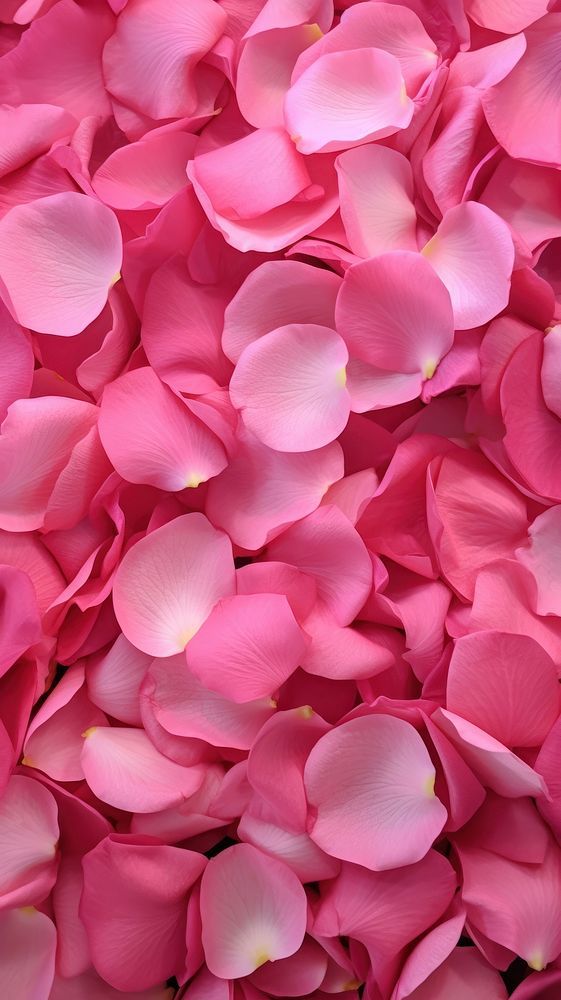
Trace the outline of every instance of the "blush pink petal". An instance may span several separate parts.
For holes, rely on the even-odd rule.
[[[90,657],[86,669],[86,680],[88,695],[93,704],[115,719],[133,726],[141,726],[141,718],[139,698],[141,684],[151,663],[151,657],[135,648],[124,635],[120,634],[108,652],[101,656]]]
[[[360,536],[342,512],[335,506],[325,506],[320,508],[288,529],[268,546],[266,558],[294,565],[315,579],[319,598],[325,603],[338,625],[349,625],[357,615],[367,598],[372,584],[372,567],[368,552]]]
[[[196,791],[202,781],[202,772],[197,768],[187,768],[177,764],[158,752],[142,729],[114,728],[103,726],[84,731],[81,761],[85,778],[89,786],[98,798],[117,808],[132,812],[149,813],[177,805]]]
[[[451,901],[455,891],[456,877],[449,862],[432,849],[421,861],[404,868],[379,872],[366,871],[353,864],[344,864],[340,875],[323,889],[313,929],[315,934],[326,936],[346,935],[361,941],[368,949],[373,962],[394,956],[414,938],[427,929],[442,915]]]
[[[274,712],[274,707],[269,698],[241,703],[231,701],[231,689],[226,698],[203,686],[186,666],[184,655],[163,660],[154,660],[142,688],[142,697],[149,699],[157,721],[168,732],[174,735],[191,739],[203,740],[216,747],[230,747],[242,750],[249,750],[261,729]]]
[[[483,47],[479,49],[458,52],[450,64],[450,71],[446,86],[450,89],[458,87],[476,87],[483,90],[495,85],[505,78],[517,64],[526,50],[526,40],[524,34],[520,33]]]
[[[512,34],[524,30],[547,13],[548,7],[548,0],[516,0],[512,2],[508,0],[469,0],[466,4],[466,11],[475,23],[485,28],[507,34]]]
[[[0,424],[4,419],[10,405],[18,399],[28,397],[31,389],[34,365],[33,349],[30,341],[21,327],[15,323],[5,306],[0,304],[0,333],[2,340],[2,354],[4,361],[0,375]]]
[[[187,173],[197,196],[212,226],[220,232],[228,244],[243,252],[258,251],[270,253],[285,248],[326,222],[335,212],[338,206],[336,178],[332,156],[302,157],[283,131],[264,128],[224,147],[202,154],[188,164]],[[248,205],[270,205],[268,210],[248,218],[240,216],[233,210],[221,214],[213,203],[214,194],[220,203],[228,190],[246,213]],[[210,193],[198,173],[201,160],[203,177],[209,175]],[[278,193],[281,189],[287,197],[292,190],[293,195],[283,202]],[[259,175],[259,186],[254,183],[254,174]],[[261,195],[256,195],[256,189],[261,189]]]
[[[522,496],[481,456],[472,451],[462,450],[444,455],[437,472],[437,460],[430,466],[432,482],[427,482],[428,524],[442,574],[449,584],[466,599],[472,600],[478,572],[494,559],[513,556],[516,547],[526,537],[527,521],[526,504]]]
[[[498,972],[488,964],[476,947],[456,947],[447,958],[417,989],[410,993],[399,992],[398,999],[408,997],[412,1000],[447,1000],[452,997],[456,1000],[471,1000],[475,996],[484,997],[488,1000],[506,1000],[507,994],[505,985]]]
[[[0,154],[0,178],[9,173],[19,168],[50,149],[57,140],[68,139],[76,128],[76,120],[65,109],[47,104],[23,104],[18,107],[3,106],[0,110],[0,129],[5,137],[5,144]]]
[[[83,8],[72,0],[59,0],[45,15],[36,19],[22,35],[19,44],[3,57],[0,69],[0,102],[14,106],[38,103],[65,108],[78,122],[91,114],[104,121],[111,115],[111,105],[104,85],[101,61],[103,47],[114,28],[115,20],[108,5],[93,4]],[[64,59],[60,58],[61,38],[65,38]]]
[[[121,837],[113,834],[104,840],[83,859],[84,889],[79,913],[86,927],[94,965],[100,975],[114,987],[128,993],[149,988],[181,972],[185,959],[185,929],[188,892],[205,867],[205,857],[188,850],[144,842],[144,838]]]
[[[376,715],[351,720],[323,737],[312,750],[305,769],[305,787],[311,810],[310,835],[317,844],[332,855],[376,871],[412,864],[424,857],[445,824],[448,813],[434,793],[435,769],[420,736],[408,722],[388,716]]]
[[[0,438],[0,458],[4,471],[3,479],[0,485],[0,527],[13,531],[25,531],[43,526],[52,493],[74,450],[96,424],[98,412],[91,404],[63,397],[47,396],[35,399],[21,399],[12,404],[2,427]],[[76,492],[74,502],[79,497]]]
[[[108,724],[105,715],[90,702],[84,684],[84,667],[77,666],[65,674],[35,715],[28,729],[24,747],[23,763],[31,767],[37,768],[55,780],[64,782],[82,780],[84,776],[80,761],[83,740],[81,735],[88,727]]]
[[[555,122],[555,106],[561,78],[560,60],[561,44],[561,13],[550,13],[526,29],[525,33],[527,48],[520,61],[504,80],[483,94],[483,104],[488,123],[497,140],[512,157],[557,166],[561,163],[561,128],[551,128],[551,121]]]
[[[454,745],[470,768],[483,784],[505,798],[515,798],[525,796],[538,797],[547,793],[546,784],[538,773],[501,743],[472,723],[447,710],[439,708],[431,718]]]
[[[227,296],[220,286],[199,284],[190,278],[186,260],[177,255],[155,270],[147,290],[143,311],[142,344],[150,363],[161,379],[177,391],[189,393],[206,393],[228,384],[232,369],[221,348],[220,339]]]
[[[37,1000],[46,1000],[52,996],[51,989],[54,977],[57,934],[55,926],[48,916],[32,907],[26,907],[3,912],[0,916],[0,990],[4,996],[12,998],[33,998]]]
[[[559,891],[561,884],[561,849],[551,841],[543,865],[523,865],[477,848],[461,848],[460,853],[463,876],[462,898],[466,906],[469,921],[488,938],[522,957],[531,967],[539,971],[557,957],[561,948],[561,896]]]
[[[244,842],[252,845],[269,856],[282,862],[304,883],[333,878],[340,871],[340,862],[323,852],[310,838],[307,834],[288,830],[278,817],[277,811],[262,803],[258,805],[252,802],[251,807],[245,811],[238,825],[238,837]]]
[[[561,658],[560,654],[561,624],[554,616],[540,616],[533,611],[536,599],[536,582],[531,572],[520,561],[500,559],[480,570],[476,583],[472,609],[469,622],[469,630],[492,629],[530,636],[538,642],[555,662],[557,669],[561,668]]]
[[[259,594],[263,593],[280,594],[286,596],[293,613],[298,622],[302,624],[314,607],[317,595],[317,587],[312,577],[302,572],[295,567],[281,562],[266,560],[267,561],[248,563],[236,571],[237,594]]]
[[[269,447],[280,451],[293,452],[313,451],[332,442],[346,426],[350,410],[349,395],[345,387],[348,353],[344,342],[338,334],[328,328],[309,324],[294,324],[276,329],[247,346],[238,361],[230,383],[230,394],[233,405],[240,410],[245,426]]]
[[[328,958],[324,949],[308,935],[304,941],[298,952],[288,958],[279,960],[273,963],[267,963],[252,974],[251,982],[270,996],[286,998],[304,996],[314,992],[321,986],[327,970]]]
[[[308,808],[303,779],[304,767],[310,752],[317,742],[329,729],[327,723],[307,705],[287,712],[279,712],[264,725],[249,754],[247,774],[248,781],[256,793],[276,811],[286,827],[299,832],[305,832]]]
[[[260,0],[256,3],[252,0],[254,7],[252,21],[247,31],[248,36],[275,28],[287,28],[307,22],[316,22],[322,31],[328,32],[333,19],[333,5],[332,0],[267,0],[264,4]],[[231,9],[231,16],[234,17],[235,0],[225,0],[227,7]],[[244,2],[242,8],[243,12],[252,5]]]
[[[361,258],[372,257],[393,250],[417,250],[416,228],[417,218],[413,200],[413,181],[411,167],[403,155],[389,148],[371,144],[343,152],[337,159],[336,168],[338,173],[341,217],[351,250]]]
[[[529,636],[508,634],[493,630],[461,637],[456,641],[448,673],[446,701],[447,708],[480,728],[508,747],[540,746],[559,714],[561,704],[557,672],[554,662],[538,643]]]
[[[354,50],[366,46],[384,50],[398,58],[408,93],[415,94],[428,75],[436,67],[438,60],[437,46],[425,29],[418,15],[402,4],[379,2],[375,4],[357,4],[344,11],[340,24],[327,33],[309,50],[300,57],[296,69],[298,75],[314,60],[325,52]]]
[[[65,587],[66,583],[59,566],[39,537],[32,532],[20,533],[0,530],[0,562],[14,567],[23,571],[30,579],[34,588],[40,614],[43,615],[54,600],[58,597]]]
[[[234,567],[230,542],[225,534],[214,529],[202,514],[192,513],[180,517],[157,529],[136,544],[123,558],[116,575],[113,591],[115,613],[125,635],[138,649],[153,656],[167,656],[182,651],[220,599],[235,592]]]
[[[392,373],[419,374],[426,378],[431,377],[441,358],[453,344],[453,313],[449,294],[445,286],[422,256],[408,252],[393,252],[356,264],[347,271],[337,300],[336,313],[337,327],[352,354],[371,365]]]
[[[219,4],[206,0],[193,0],[186,5],[179,0],[170,0],[163,12],[156,0],[130,0],[118,19],[116,30],[104,48],[103,57],[104,76],[109,92],[129,107],[154,119],[181,118],[195,113],[198,103],[196,84],[196,66],[220,38],[226,25],[226,15]]]
[[[236,80],[236,95],[241,114],[250,124],[258,128],[284,126],[283,102],[286,91],[290,88],[292,71],[299,55],[318,38],[318,24],[301,24],[285,28],[278,28],[253,34],[246,39],[238,62]]]
[[[454,314],[455,327],[459,329],[473,328],[489,321],[502,311],[508,303],[511,277],[514,261],[514,248],[509,229],[502,219],[483,205],[472,201],[449,209],[435,235],[423,248],[422,254],[430,263],[450,293]]]
[[[115,209],[142,210],[162,206],[187,185],[186,168],[188,160],[192,158],[196,142],[195,137],[181,132],[168,132],[155,136],[148,141],[134,143],[120,148],[110,155],[96,172],[92,180],[92,187],[100,199],[107,205]]]
[[[58,811],[54,796],[37,781],[22,775],[12,775],[0,801],[0,905],[2,909],[32,905],[42,901],[48,894],[56,879],[57,859],[57,848],[59,837]]]
[[[513,861],[531,864],[542,864],[548,848],[549,836],[548,830],[534,804],[530,798],[506,799],[488,791],[485,801],[465,830],[466,843],[491,851]],[[540,799],[539,806],[541,810],[546,800]]]
[[[335,320],[335,303],[342,279],[330,272],[299,261],[283,260],[265,262],[252,271],[227,306],[224,316],[224,326],[222,336],[222,348],[229,359],[235,364],[249,344],[275,329],[292,324],[313,324],[333,328]]]
[[[106,303],[110,288],[119,275],[122,259],[122,241],[117,219],[109,208],[83,194],[69,192],[54,195],[12,208],[0,222],[0,286],[5,292],[6,304],[18,322],[38,332],[62,336],[75,336],[99,315]],[[33,295],[29,294],[30,284],[33,288]]]
[[[259,549],[288,526],[309,514],[318,507],[329,488],[343,477],[343,454],[337,441],[310,452],[300,453],[278,452],[266,446],[248,432],[240,436],[236,453],[222,473],[209,482],[205,510],[212,523],[226,531],[234,543],[248,550]]]
[[[486,791],[471,769],[466,764],[457,749],[435,724],[429,716],[424,719],[427,733],[438,757],[440,766],[435,786],[448,812],[446,831],[455,831],[461,829],[478,811],[486,799]]]
[[[306,647],[306,636],[295,619],[286,596],[275,594],[239,594],[220,601],[189,643],[187,650],[187,663],[189,668],[203,685],[237,702],[246,702],[272,695],[299,665]]]
[[[130,482],[150,485],[169,491],[179,491],[187,487],[196,487],[223,470],[227,463],[226,453],[220,441],[158,377],[151,368],[141,368],[127,373],[106,387],[101,402],[99,427],[102,443],[114,467],[124,479]]]
[[[539,615],[552,615],[561,616],[561,588],[558,576],[556,555],[561,539],[561,506],[554,506],[537,516],[528,529],[528,544],[517,549],[515,554],[518,561],[528,569],[535,579],[537,590],[536,610]]]
[[[83,887],[82,858],[78,855],[63,854],[57,875],[57,881],[53,891],[53,911],[57,927],[57,972],[69,978],[77,977],[91,966],[91,957],[85,928],[79,916],[79,905]]]
[[[351,51],[330,52],[322,55],[297,77],[285,96],[284,107],[285,125],[299,151],[306,154],[335,151],[393,134],[409,125],[413,112],[413,102],[408,98],[399,62],[394,56],[380,49],[358,48]]]
[[[211,972],[222,978],[238,978],[249,974],[266,962],[289,957],[295,953],[303,942],[306,925],[306,895],[299,881],[286,865],[270,857],[248,844],[239,844],[228,849],[212,859],[205,870],[201,885],[202,940],[207,964]]]
[[[527,163],[505,157],[498,165],[481,196],[481,201],[506,221],[522,238],[530,250],[534,250],[547,239],[558,238],[561,234],[561,182],[557,170],[537,164]]]
[[[302,659],[301,664],[304,670],[315,675],[337,680],[370,678],[389,668],[394,663],[394,655],[386,648],[369,637],[368,626],[362,626],[361,630],[349,627],[340,627],[333,618],[332,614],[320,604],[311,612],[304,623],[305,632],[312,640]]]

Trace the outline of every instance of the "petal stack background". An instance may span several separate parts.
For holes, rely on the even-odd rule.
[[[0,0],[0,995],[7,1000],[165,1000],[266,1000],[270,997],[359,1000],[559,1000],[561,983],[561,5],[557,0],[364,0]]]

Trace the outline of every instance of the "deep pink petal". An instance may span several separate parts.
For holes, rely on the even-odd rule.
[[[339,180],[340,204],[341,217],[351,250],[360,257],[372,257],[393,250],[417,250],[416,227],[417,218],[413,200],[413,181],[411,167],[403,155],[387,147],[370,144],[342,153],[337,159],[336,164]]]
[[[148,141],[133,143],[119,148],[107,158],[92,178],[93,189],[102,201],[114,209],[141,210],[162,206],[187,185],[186,168],[188,160],[192,158],[195,146],[195,137],[181,132],[169,132],[155,136]]]

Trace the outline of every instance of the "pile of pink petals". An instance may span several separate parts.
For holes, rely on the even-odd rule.
[[[0,0],[0,995],[3,1000],[264,1000],[276,998],[399,1000],[560,1000],[561,972],[561,4],[557,0],[98,0]]]

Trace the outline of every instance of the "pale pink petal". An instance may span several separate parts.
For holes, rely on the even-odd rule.
[[[294,324],[278,328],[248,345],[239,359],[230,383],[230,393],[233,405],[241,411],[245,425],[265,444],[280,451],[295,452],[311,451],[332,442],[345,427],[350,410],[349,395],[345,387],[348,353],[342,338],[329,328],[308,324]]]
[[[86,927],[94,965],[101,976],[114,987],[128,993],[160,984],[169,977],[181,973],[185,958],[185,929],[188,892],[205,867],[205,857],[191,851],[163,845],[149,844],[113,834],[106,838],[84,858],[84,890],[79,913]]]
[[[393,250],[417,250],[416,227],[417,218],[413,200],[413,183],[411,167],[404,155],[383,146],[369,145],[344,152],[337,158],[336,165],[339,179],[340,205],[341,216],[351,250],[360,257],[371,257]]]
[[[312,61],[325,52],[357,49],[366,46],[384,50],[394,55],[399,61],[408,92],[414,95],[428,75],[436,67],[438,60],[437,48],[417,14],[401,4],[378,2],[374,4],[357,4],[344,11],[340,24],[327,33],[309,50],[304,53],[298,61],[296,72],[301,73]],[[349,6],[345,3],[339,6]]]
[[[479,49],[458,52],[450,64],[450,71],[446,86],[451,89],[457,87],[477,87],[483,89],[493,86],[505,78],[519,62],[526,49],[526,40],[524,34],[520,33],[514,36],[503,39]]]
[[[263,725],[272,715],[274,708],[269,699],[261,699],[240,704],[231,701],[231,689],[227,698],[204,687],[186,667],[184,656],[180,655],[172,658],[154,661],[143,684],[142,695],[150,700],[156,719],[168,732],[177,736],[204,740],[214,746],[231,747],[247,751],[252,745]]]
[[[252,976],[251,982],[270,996],[284,998],[305,996],[317,990],[322,984],[327,968],[327,954],[318,943],[308,936],[298,951],[293,956],[266,964],[258,969]]]
[[[184,767],[165,757],[157,751],[143,729],[102,727],[92,727],[84,732],[81,760],[84,775],[90,788],[99,799],[117,808],[132,812],[148,813],[158,811],[180,803],[195,792],[202,782],[203,774],[199,768]]]
[[[166,132],[146,140],[121,147],[109,156],[96,172],[92,180],[92,187],[100,199],[114,209],[141,210],[162,206],[187,185],[186,164],[193,155],[196,141],[194,136],[179,132]]]
[[[551,841],[544,862],[540,865],[527,865],[514,862],[480,849],[463,847],[459,851],[463,875],[462,899],[466,906],[469,921],[492,941],[518,954],[534,969],[540,971],[560,954],[561,946],[561,849]]]
[[[452,997],[456,1000],[472,1000],[476,995],[487,1000],[506,1000],[508,994],[500,974],[489,964],[475,947],[456,947],[450,955],[417,989],[410,993],[398,992],[396,1000],[407,997],[411,1000],[447,1000]]]
[[[96,705],[110,716],[122,722],[135,726],[141,726],[141,718],[139,700],[140,687],[152,661],[150,656],[138,650],[121,633],[115,641],[109,651],[100,657],[89,658],[86,669],[86,681],[89,698]]]
[[[20,999],[47,1000],[52,996],[51,989],[54,975],[57,938],[56,928],[48,916],[30,906],[5,912],[0,915],[0,991],[7,998]]]
[[[6,304],[18,322],[40,333],[73,336],[81,331],[98,316],[106,303],[110,288],[119,275],[122,259],[121,235],[116,217],[109,208],[83,194],[69,192],[55,195],[12,208],[0,222],[0,282],[5,292]]]
[[[302,943],[306,926],[306,895],[298,879],[288,867],[247,844],[239,844],[224,851],[210,861],[204,873],[201,886],[201,910],[205,958],[210,971],[222,978],[238,978],[249,974],[266,962],[288,957],[296,952]]]
[[[410,864],[423,858],[442,829],[447,817],[446,810],[434,793],[435,770],[421,738],[410,724],[400,719],[382,715],[374,715],[352,720],[323,737],[311,752],[305,771],[305,787],[311,810],[310,836],[318,845],[332,855],[377,871]]]
[[[227,384],[231,374],[231,366],[222,351],[220,342],[225,306],[228,297],[220,286],[199,284],[190,278],[186,260],[177,256],[169,260],[154,272],[146,293],[143,312],[142,343],[150,363],[161,379],[177,391],[189,393],[211,392]]]
[[[561,161],[561,129],[551,127],[551,122],[557,122],[555,109],[560,82],[561,22],[561,13],[550,13],[525,30],[527,48],[520,61],[504,80],[483,94],[484,109],[489,124],[497,140],[512,157],[557,166]]]
[[[253,15],[247,31],[248,36],[275,28],[286,28],[312,21],[316,22],[321,30],[327,32],[331,25],[333,18],[333,5],[332,0],[266,0],[265,4],[255,0],[244,0],[240,7],[244,13],[254,6]],[[235,0],[221,0],[230,11],[230,17],[234,17],[234,11],[237,5]]]
[[[212,523],[226,531],[234,543],[248,550],[259,549],[288,526],[317,508],[331,485],[341,479],[343,472],[343,455],[339,445],[335,442],[310,452],[300,453],[279,452],[269,448],[248,432],[240,437],[237,451],[225,470],[209,483],[205,510]]]
[[[99,427],[102,443],[114,467],[125,480],[135,483],[142,483],[170,491],[178,491],[188,487],[195,488],[224,469],[227,463],[227,457],[221,442],[159,378],[151,368],[141,368],[127,373],[105,388],[101,404]]]
[[[97,422],[98,411],[91,404],[62,397],[47,396],[35,399],[21,399],[12,404],[2,427],[0,438],[0,459],[4,472],[0,488],[0,526],[11,531],[24,531],[42,526],[51,494],[73,450]]]
[[[373,469],[364,469],[342,478],[331,485],[320,502],[324,505],[335,505],[345,514],[352,524],[356,525],[374,494],[379,484],[378,478]]]
[[[157,0],[131,0],[118,18],[116,29],[103,51],[103,66],[105,79],[109,92],[136,111],[155,119],[179,118],[191,115],[196,111],[198,103],[195,76],[197,64],[218,40],[225,28],[226,16],[220,5],[209,0],[193,0],[186,4],[179,0],[170,0],[163,11]]]
[[[491,736],[470,722],[445,709],[438,709],[433,716],[433,720],[459,751],[464,760],[484,785],[506,798],[515,798],[523,796],[538,796],[546,794],[546,785],[539,774],[502,744]]]
[[[297,323],[334,327],[335,302],[342,280],[330,271],[314,267],[299,260],[266,261],[250,273],[225,310],[222,346],[227,356],[236,364],[244,349],[253,341],[279,327]]]
[[[314,926],[314,933],[326,936],[347,935],[360,941],[368,948],[372,959],[395,955],[414,938],[433,924],[447,908],[455,891],[456,877],[448,860],[431,849],[424,858],[413,865],[391,871],[374,872],[365,870],[353,864],[344,864],[340,875],[323,890]]]
[[[559,581],[557,555],[561,538],[561,506],[554,506],[537,516],[528,529],[529,544],[516,550],[516,557],[530,572],[536,581],[537,591],[536,609],[539,615],[552,615],[561,616],[561,585]]]
[[[220,601],[189,643],[186,653],[188,666],[203,685],[237,702],[245,702],[272,695],[295,670],[301,661],[307,642],[305,634],[296,621],[286,597],[275,594],[235,595]]]
[[[360,413],[395,406],[414,399],[421,395],[424,383],[423,373],[405,374],[389,372],[383,368],[376,367],[356,358],[351,358],[347,367],[347,386],[351,399],[351,412]]]
[[[58,812],[55,800],[50,792],[39,783],[28,777],[13,774],[0,800],[0,887],[2,899],[2,907],[25,906],[39,902],[47,896],[56,878],[56,854],[59,837]]]
[[[561,706],[559,686],[555,664],[538,643],[528,636],[510,634],[492,630],[474,633],[460,638],[456,641],[448,673],[446,703],[448,709],[466,719],[508,747],[540,746],[556,719]]]
[[[337,300],[336,315],[337,328],[347,343],[351,354],[374,366],[392,373],[421,374],[425,379],[432,376],[442,356],[447,353],[453,343],[453,313],[448,291],[427,262],[419,255],[403,251],[384,255],[356,264],[347,271]]]
[[[394,56],[380,49],[360,48],[351,51],[332,52],[321,56],[298,76],[286,95],[284,103],[284,115],[286,127],[299,151],[306,154],[340,150],[363,142],[388,136],[409,125],[413,112],[413,102],[408,98],[399,62]]]
[[[182,651],[210,613],[217,601],[235,592],[234,567],[230,543],[227,536],[213,528],[202,514],[192,513],[180,517],[157,529],[130,549],[119,566],[113,589],[115,613],[125,635],[138,649],[153,656],[167,656]]]
[[[241,113],[248,122],[257,128],[283,126],[283,99],[290,86],[292,72],[299,54],[313,43],[321,33],[317,24],[302,24],[286,28],[279,28],[252,34],[245,42],[238,62],[236,78],[236,96]]]
[[[351,623],[367,599],[372,583],[372,567],[368,552],[359,534],[336,506],[321,507],[306,518],[295,524],[270,544],[267,550],[267,558],[294,565],[315,579],[319,596],[333,615],[337,623],[343,626]]]
[[[71,0],[60,0],[43,16],[36,19],[22,35],[19,44],[3,57],[0,69],[0,102],[14,106],[32,103],[48,104],[66,109],[79,121],[88,116],[94,115],[105,121],[111,114],[111,105],[104,84],[101,61],[103,46],[114,29],[115,20],[108,5],[83,7]],[[60,57],[61,38],[65,40],[64,59]]]
[[[510,282],[514,260],[514,248],[508,226],[496,215],[484,206],[472,201],[449,209],[435,235],[423,248],[422,253],[432,266],[447,288],[451,298],[456,329],[473,328],[489,321],[505,308],[509,300]]]
[[[108,724],[105,715],[90,702],[84,684],[84,667],[77,666],[65,674],[35,715],[29,727],[24,745],[24,757],[22,762],[29,767],[37,768],[56,780],[65,782],[82,780],[84,776],[80,761],[83,741],[82,734],[88,727]]]

